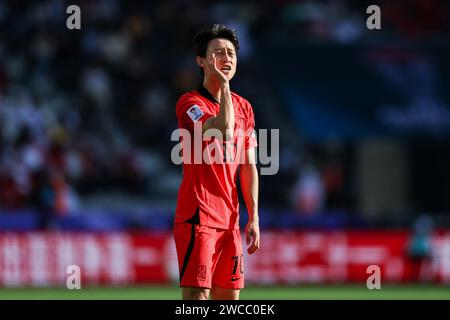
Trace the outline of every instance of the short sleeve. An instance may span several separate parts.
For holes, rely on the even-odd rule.
[[[203,101],[193,96],[183,95],[178,101],[176,107],[176,113],[180,128],[189,129],[193,129],[195,122],[204,122],[212,116],[208,111]]]
[[[245,150],[248,150],[254,148],[258,146],[255,128],[255,120],[253,111],[252,107],[249,102],[248,105],[248,113],[246,130],[245,135]]]

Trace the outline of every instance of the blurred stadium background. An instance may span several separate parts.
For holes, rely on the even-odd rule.
[[[171,230],[181,168],[170,162],[171,133],[177,126],[174,110],[178,95],[197,86],[200,79],[192,48],[192,37],[205,24],[220,22],[236,28],[241,42],[237,76],[232,82],[232,88],[252,102],[258,128],[280,128],[280,169],[278,175],[261,177],[260,208],[263,248],[245,262],[248,288],[242,292],[243,299],[406,299],[450,299],[450,9],[448,1],[431,0],[367,1],[135,1],[101,0],[72,1],[52,0],[28,1],[0,0],[0,299],[179,299],[178,276]],[[381,5],[382,31],[366,29],[366,7],[371,4]],[[82,290],[66,290],[66,267],[79,264],[82,272]],[[81,6],[81,30],[66,29],[66,7],[72,3]],[[366,286],[368,265],[381,267],[381,290],[369,291]],[[247,218],[242,204],[242,226]]]

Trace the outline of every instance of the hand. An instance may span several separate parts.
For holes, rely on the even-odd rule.
[[[215,78],[222,84],[228,84],[229,81],[226,75],[221,72],[217,67],[217,60],[214,52],[212,54],[211,58],[207,61],[206,62],[206,67],[208,74],[214,78]]]
[[[245,230],[246,236],[246,243],[248,246],[247,251],[250,255],[254,253],[260,246],[260,234],[259,223],[256,221],[252,220],[247,223]]]

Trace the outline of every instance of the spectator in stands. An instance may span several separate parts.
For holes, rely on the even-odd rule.
[[[419,282],[423,282],[435,280],[435,274],[433,256],[434,255],[432,243],[433,229],[433,221],[430,216],[422,215],[415,220],[413,228],[409,243],[408,242],[407,254],[412,266],[412,279]]]

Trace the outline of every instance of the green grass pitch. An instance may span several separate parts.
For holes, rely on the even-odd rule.
[[[241,291],[241,300],[248,300],[326,300],[331,299],[336,300],[375,300],[379,299],[388,300],[394,299],[399,300],[425,300],[429,299],[438,300],[450,300],[450,286],[430,285],[386,285],[378,290],[370,290],[364,285],[309,285],[287,286],[249,286]],[[113,300],[180,300],[180,289],[174,286],[134,286],[132,287],[84,287],[79,290],[70,290],[63,288],[0,288],[0,300],[10,299],[19,300]]]

